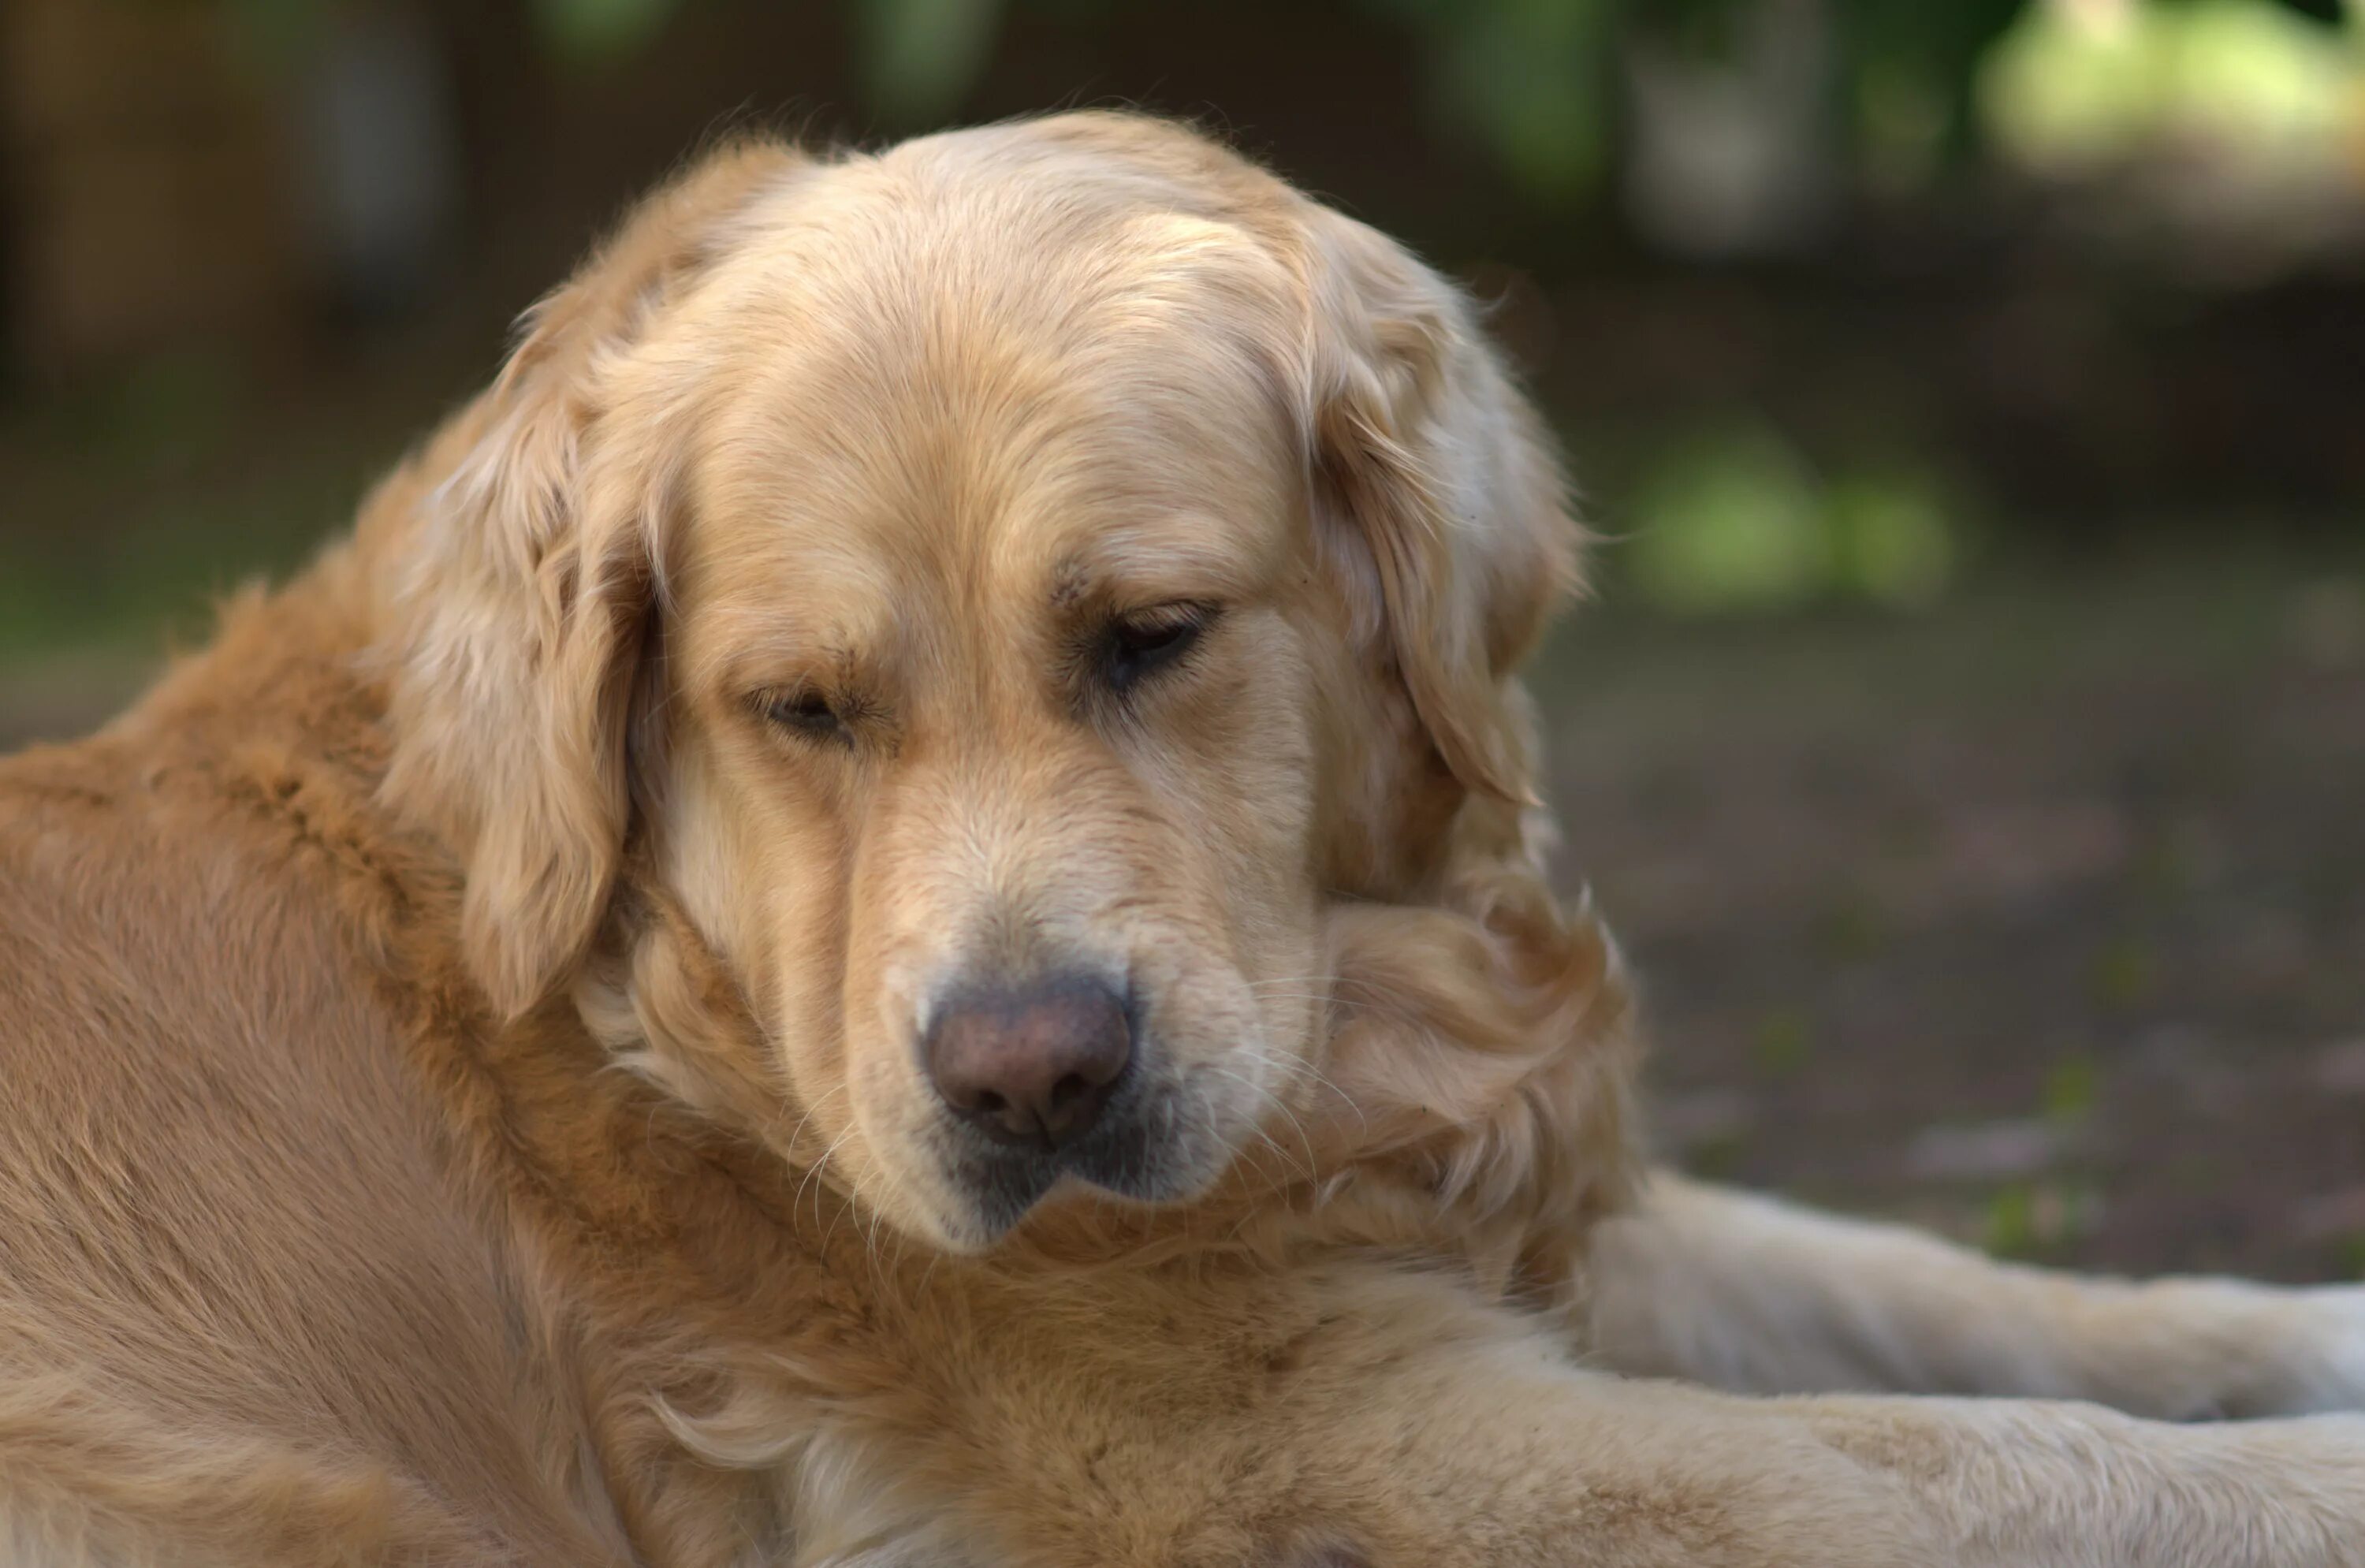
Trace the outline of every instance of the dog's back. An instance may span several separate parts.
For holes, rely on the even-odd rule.
[[[504,1562],[532,1542],[594,1562],[605,1553],[551,1508],[520,1407],[549,1399],[515,1350],[523,1306],[499,1260],[498,1203],[474,1184],[426,1070],[408,1051],[396,997],[372,977],[402,912],[367,895],[393,846],[368,811],[374,735],[366,689],[347,677],[320,606],[296,599],[235,612],[224,639],[105,735],[0,763],[0,1048],[9,1105],[0,1157],[0,1440],[10,1560],[145,1560],[140,1542],[167,1527],[175,1563],[210,1544],[225,1562],[331,1562],[398,1537],[468,1561]]]

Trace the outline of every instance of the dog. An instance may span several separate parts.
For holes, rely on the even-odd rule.
[[[577,276],[532,310],[499,378],[372,492],[352,531],[285,587],[229,603],[217,636],[98,734],[0,764],[0,1558],[21,1564],[996,1567],[1000,1565],[2326,1564],[2365,1562],[2365,1293],[2058,1277],[1646,1170],[1631,1099],[1637,1024],[1617,949],[1593,910],[1553,901],[1519,664],[1577,578],[1581,542],[1550,443],[1459,292],[1404,250],[1182,126],[1080,112],[824,156],[760,139],[714,151],[640,207]]]

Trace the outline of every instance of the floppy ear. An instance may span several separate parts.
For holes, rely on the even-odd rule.
[[[1308,275],[1313,323],[1306,428],[1317,483],[1317,526],[1342,531],[1367,555],[1370,571],[1346,573],[1351,596],[1374,658],[1396,667],[1423,730],[1463,788],[1524,805],[1535,800],[1512,672],[1536,643],[1551,610],[1575,586],[1580,534],[1548,435],[1480,329],[1471,302],[1452,285],[1371,228],[1307,202]]]
[[[1403,1176],[1423,1198],[1453,1205],[1471,1226],[1508,1222],[1524,1250],[1564,1287],[1574,1282],[1574,1255],[1595,1218],[1623,1204],[1636,1179],[1631,1095],[1638,1052],[1634,1002],[1618,950],[1587,900],[1564,911],[1540,880],[1519,868],[1475,867],[1455,877],[1439,905],[1342,904],[1332,912],[1327,933],[1333,975],[1333,1027],[1308,1122],[1318,1148],[1327,1128],[1346,1143],[1342,1161]]]
[[[395,700],[398,745],[386,789],[401,805],[423,811],[454,839],[465,864],[462,942],[475,973],[496,1005],[511,1016],[535,1004],[580,958],[606,907],[627,830],[626,734],[635,662],[659,593],[673,445],[625,426],[613,384],[647,326],[730,240],[731,218],[803,162],[792,149],[757,142],[718,152],[643,203],[578,274],[527,313],[521,341],[491,388],[432,447],[403,596],[406,643]]]

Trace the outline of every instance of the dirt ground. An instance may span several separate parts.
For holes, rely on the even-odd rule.
[[[1608,609],[1580,617],[1541,661],[1566,885],[1591,884],[1644,980],[1655,1050],[1652,1075],[1660,1147],[1696,1170],[1849,1208],[1907,1216],[2004,1252],[2111,1269],[2208,1268],[2303,1280],[2365,1272],[2365,577],[2356,563],[2154,555],[2141,569],[2090,564],[1971,590],[1946,608],[1911,619],[1836,616],[1754,624],[1680,625]],[[39,654],[0,664],[0,746],[75,731],[104,715],[142,676],[136,657]]]
[[[2001,1251],[2112,1269],[2209,1268],[2296,1279],[2357,1276],[2365,1267],[2365,582],[2347,570],[2204,557],[2136,569],[2094,566],[1982,593],[1918,622],[1837,621],[1706,631],[1644,622],[1579,624],[1552,650],[1544,674],[1568,882],[1590,881],[1646,982],[1660,1144],[1692,1169],[1843,1206],[1908,1216]]]

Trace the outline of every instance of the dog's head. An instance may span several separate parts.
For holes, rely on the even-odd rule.
[[[1572,575],[1575,537],[1553,461],[1458,292],[1403,250],[1185,129],[1128,116],[1079,115],[931,138],[874,156],[821,160],[767,144],[716,155],[646,204],[577,277],[538,308],[504,375],[428,457],[436,485],[409,535],[395,799],[442,820],[465,859],[465,949],[488,993],[512,1014],[567,988],[602,1035],[679,1093],[814,1163],[907,1232],[958,1249],[988,1243],[1057,1188],[1165,1203],[1204,1192],[1273,1120],[1306,1104],[1340,1021],[1341,932],[1378,909],[1440,906],[1470,866],[1517,864],[1531,765],[1513,669]],[[1370,971],[1362,1014],[1385,1014],[1390,975]]]

